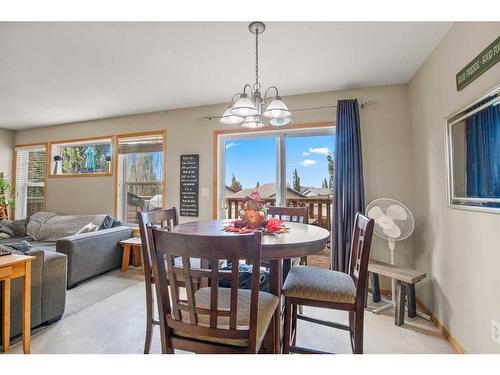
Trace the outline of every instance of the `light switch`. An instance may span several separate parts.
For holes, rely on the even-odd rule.
[[[206,187],[202,187],[201,190],[201,196],[204,197],[208,197],[209,195],[209,189]]]

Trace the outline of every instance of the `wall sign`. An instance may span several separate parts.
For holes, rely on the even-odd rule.
[[[500,37],[499,37],[493,42],[460,71],[456,76],[457,91],[461,90],[486,71],[497,63],[500,59]]]
[[[195,154],[191,155],[180,155],[180,216],[186,216],[195,217],[199,216],[199,155]]]

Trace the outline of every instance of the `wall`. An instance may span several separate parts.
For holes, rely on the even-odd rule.
[[[446,35],[409,84],[409,94],[414,164],[416,231],[414,237],[415,267],[428,272],[428,277],[418,289],[417,294],[434,313],[437,318],[461,344],[467,352],[486,353],[500,353],[500,346],[491,340],[491,319],[500,322],[500,301],[498,289],[500,278],[498,267],[500,263],[500,215],[452,209],[447,206],[447,198],[444,117],[470,103],[500,82],[500,63],[493,67],[460,92],[456,91],[455,74],[500,34],[500,23],[456,23]]]
[[[5,177],[11,179],[12,173],[12,162],[14,143],[14,132],[10,130],[0,129],[0,173],[3,173]]]
[[[412,196],[411,147],[407,105],[407,93],[406,86],[397,85],[362,89],[291,96],[285,99],[290,108],[314,107],[335,104],[338,99],[357,97],[360,101],[379,100],[378,106],[361,109],[362,139],[363,144],[367,203],[376,198],[383,196],[398,199],[413,208]],[[200,153],[200,187],[207,187],[210,192],[209,196],[200,197],[200,219],[210,219],[212,214],[212,133],[214,129],[228,128],[219,124],[217,120],[200,122],[199,117],[221,114],[227,105],[215,105],[122,117],[19,131],[16,134],[16,144],[56,140],[160,129],[167,129],[167,206],[179,205],[179,154]],[[112,212],[114,199],[113,177],[83,177],[79,178],[48,178],[47,209],[63,213],[81,213]],[[298,112],[294,115],[295,123],[330,121],[335,120],[335,109]],[[398,245],[398,253],[401,263],[411,265],[413,260],[411,241],[406,241]],[[377,240],[375,253],[379,259],[387,259],[388,254],[385,242]]]

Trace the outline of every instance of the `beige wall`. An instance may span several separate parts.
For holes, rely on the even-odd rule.
[[[12,163],[14,140],[14,132],[10,130],[0,129],[0,173],[3,173],[7,177],[11,178],[12,174]]]
[[[361,109],[362,138],[363,144],[367,203],[376,198],[383,196],[391,197],[400,200],[412,208],[413,204],[412,197],[411,147],[407,105],[407,86],[397,85],[345,91],[299,95],[285,98],[291,108],[330,105],[335,104],[338,99],[357,97],[360,101],[379,100],[378,106]],[[200,153],[200,187],[207,187],[210,192],[208,197],[200,197],[200,219],[212,218],[212,130],[228,128],[215,121],[199,121],[199,117],[209,115],[218,115],[225,109],[225,105],[216,105],[130,116],[20,131],[16,133],[16,143],[25,143],[104,135],[160,129],[167,129],[167,206],[179,205],[179,154]],[[49,210],[65,213],[81,213],[112,212],[114,203],[113,177],[83,177],[81,178],[49,178],[47,202]],[[331,121],[335,119],[335,109],[301,112],[294,115],[296,123]],[[412,241],[406,241],[398,247],[398,256],[403,264],[412,265]],[[387,259],[385,243],[377,239],[375,254],[381,259]]]
[[[413,147],[415,191],[415,204],[417,223],[414,239],[415,261],[416,267],[428,272],[428,277],[416,291],[442,323],[461,344],[467,352],[489,352],[500,353],[500,345],[491,340],[491,319],[500,322],[500,273],[498,269],[500,262],[500,215],[452,209],[447,206],[447,198],[444,117],[468,104],[500,82],[500,63],[496,65],[460,92],[456,91],[455,74],[500,34],[500,23],[458,23],[453,26],[409,84],[409,94]]]

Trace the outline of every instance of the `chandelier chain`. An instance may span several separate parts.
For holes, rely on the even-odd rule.
[[[259,56],[258,43],[259,29],[257,28],[255,35],[256,35],[256,39],[255,42],[256,48],[255,52],[256,60],[255,76],[256,80],[254,87],[255,90],[259,90],[260,89],[259,76],[259,68],[258,70]]]

